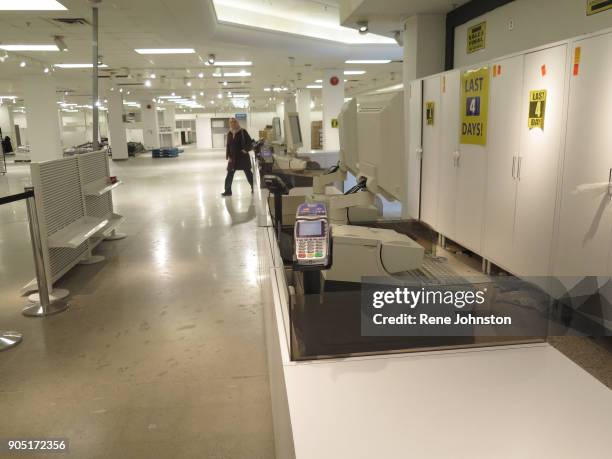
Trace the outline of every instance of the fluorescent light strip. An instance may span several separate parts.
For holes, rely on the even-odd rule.
[[[345,70],[344,73],[344,75],[362,75],[366,73],[366,71],[362,70]]]
[[[93,64],[90,63],[86,64],[78,63],[74,63],[72,64],[54,64],[53,66],[58,68],[67,69],[78,69],[93,68]],[[101,64],[97,67],[100,68],[106,68],[109,66],[106,64]]]
[[[222,66],[220,67],[227,66],[252,66],[252,61],[215,61],[214,66]]]
[[[60,49],[54,44],[13,44],[11,45],[0,45],[0,49],[7,51],[14,51],[12,52],[21,51],[53,51],[57,52]]]
[[[195,50],[192,48],[175,48],[161,49],[154,48],[156,49],[134,49],[135,52],[139,54],[194,54]]]
[[[160,96],[157,98],[162,99],[181,99],[181,96],[174,95],[170,95],[168,96]]]
[[[0,0],[0,10],[19,11],[49,11],[68,10],[62,4],[55,0],[22,0],[18,1],[12,0]]]
[[[307,85],[306,88],[309,89],[322,89],[322,85],[313,84],[311,85]]]
[[[249,72],[230,72],[220,73],[216,72],[218,73],[213,73],[213,77],[217,78],[224,77],[250,77],[252,74]]]
[[[387,64],[391,62],[393,62],[389,59],[385,59],[377,60],[371,59],[373,60],[346,60],[345,63],[348,64]]]

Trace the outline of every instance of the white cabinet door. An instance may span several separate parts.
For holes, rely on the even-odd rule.
[[[409,91],[405,91],[405,96],[407,100],[406,106],[408,109],[406,113],[407,123],[406,129],[407,133],[407,156],[408,160],[407,169],[407,191],[406,204],[404,210],[404,217],[418,219],[420,218],[421,175],[421,161],[422,141],[421,137],[422,121],[422,80],[418,80],[410,83]]]
[[[488,121],[487,160],[484,236],[482,249],[484,257],[507,269],[513,254],[512,244],[514,228],[517,183],[516,176],[516,165],[519,149],[522,118],[523,64],[523,55],[493,62],[492,65],[500,65],[500,74],[490,79],[489,117]]]
[[[438,157],[440,134],[440,89],[441,79],[439,76],[423,79],[423,107],[422,111],[423,133],[422,145],[423,147],[422,160],[421,193],[421,220],[432,227],[437,228],[438,184],[439,177],[438,170]],[[433,124],[427,124],[427,103],[433,103],[434,115]]]
[[[561,45],[525,55],[524,78],[522,97],[522,110],[519,173],[514,240],[514,261],[510,268],[514,274],[521,276],[545,276],[550,274],[551,249],[553,233],[555,204],[557,195],[558,169],[562,136],[565,131],[565,110],[564,104],[566,76],[567,45]],[[530,91],[546,90],[546,107],[538,107],[540,115],[544,108],[544,128],[529,129],[528,124],[530,105]]]
[[[482,245],[483,217],[486,186],[486,173],[487,147],[481,145],[459,144],[459,154],[457,162],[457,170],[455,224],[455,238],[460,244],[477,253],[481,253]],[[460,116],[466,107],[459,107],[462,101],[458,101],[456,137],[459,137]]]
[[[570,56],[574,56],[576,47],[580,48],[580,60],[577,74],[570,77],[570,91],[568,109],[567,129],[558,235],[554,259],[554,276],[607,276],[610,268],[608,257],[612,232],[612,206],[606,185],[591,191],[576,192],[579,186],[600,183],[607,184],[612,164],[612,33],[574,42]]]
[[[457,169],[457,155],[459,147],[460,117],[459,103],[460,91],[460,71],[451,71],[441,77],[441,97],[439,116],[440,132],[438,164],[439,176],[437,226],[437,231],[452,239],[456,239],[455,229],[456,219]]]

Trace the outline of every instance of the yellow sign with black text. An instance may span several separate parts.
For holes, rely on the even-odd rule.
[[[483,22],[470,27],[469,27],[467,31],[467,44],[466,48],[467,54],[470,54],[485,48],[486,46],[486,22]]]
[[[612,8],[612,0],[587,0],[587,16],[593,15],[607,10]]]
[[[545,115],[547,91],[545,90],[535,90],[530,92],[528,126],[530,130],[536,128],[544,129]]]
[[[486,145],[487,137],[488,104],[489,86],[489,70],[487,66],[482,68],[468,71],[463,73],[461,79],[461,97],[460,101],[461,119],[461,128],[460,143],[465,144]]]
[[[427,125],[432,126],[434,125],[434,117],[435,103],[433,102],[426,102],[426,119]]]

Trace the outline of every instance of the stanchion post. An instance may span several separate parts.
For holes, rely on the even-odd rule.
[[[51,303],[49,297],[49,292],[47,276],[45,265],[39,224],[33,187],[26,187],[24,191],[32,193],[26,201],[30,232],[39,296],[39,302],[31,305],[24,308],[22,312],[25,316],[34,317],[43,317],[55,314],[66,310],[68,307],[67,303],[60,301]]]

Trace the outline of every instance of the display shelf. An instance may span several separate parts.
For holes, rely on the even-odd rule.
[[[118,214],[113,213],[106,221],[108,222],[101,228],[92,235],[98,237],[104,237],[106,234],[115,229],[124,221],[124,217]]]
[[[87,184],[83,187],[85,196],[101,196],[108,192],[112,190],[123,183],[122,181],[118,181],[112,184],[108,184],[105,179],[104,180],[100,180]]]
[[[109,221],[108,219],[103,219],[85,216],[81,218],[52,235],[48,240],[50,248],[77,248],[84,242],[98,232],[103,228],[108,225]]]

